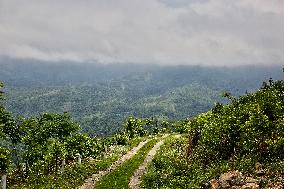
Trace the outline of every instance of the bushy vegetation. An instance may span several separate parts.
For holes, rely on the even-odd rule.
[[[13,125],[13,121],[10,113],[6,111],[6,110],[3,105],[3,98],[4,100],[3,93],[2,89],[4,86],[2,82],[0,82],[0,140],[1,138],[0,142],[6,139],[6,127]],[[5,147],[0,146],[0,175],[5,174],[7,171],[10,164],[10,151]]]
[[[283,168],[284,160],[284,81],[273,81],[271,78],[268,82],[264,82],[262,88],[256,92],[247,94],[239,98],[232,97],[228,92],[223,94],[232,101],[227,105],[217,103],[212,110],[195,117],[188,121],[187,125],[187,129],[189,133],[189,137],[173,138],[169,139],[166,144],[157,155],[150,167],[148,174],[144,177],[143,186],[146,188],[201,188],[211,179],[219,176],[228,170],[238,170],[255,175],[255,167],[256,163],[262,164],[265,168],[270,176],[276,177],[284,173]]]
[[[106,141],[109,145],[117,144],[118,145],[124,145],[128,143],[128,141],[141,137],[151,135],[162,134],[160,133],[171,132],[177,130],[176,127],[176,122],[158,121],[157,119],[151,118],[152,119],[144,118],[146,119],[136,118],[130,115],[126,121],[122,130],[118,132],[114,135],[107,138]]]
[[[224,94],[231,99],[231,103],[225,106],[220,104],[218,104],[209,112],[196,117],[189,122],[190,134],[190,143],[188,151],[190,158],[194,161],[198,160],[204,164],[221,160],[226,160],[242,158],[242,157],[251,158],[257,161],[262,162],[280,159],[284,159],[284,85],[284,81],[276,81],[271,80],[267,83],[264,83],[262,88],[258,91],[254,93],[248,94],[237,99],[227,94]]]
[[[68,188],[72,189],[82,185],[85,180],[86,179],[96,172],[107,169],[111,164],[140,142],[145,138],[136,138],[130,141],[127,145],[122,146],[118,146],[120,145],[109,147],[108,151],[102,153],[95,158],[91,158],[83,159],[82,163],[80,164],[73,162],[69,164],[65,167],[64,171],[59,174],[52,173],[46,174],[36,174],[38,173],[30,174],[26,179],[20,178],[15,178],[16,175],[11,175],[11,180],[10,181],[9,188],[59,188]]]

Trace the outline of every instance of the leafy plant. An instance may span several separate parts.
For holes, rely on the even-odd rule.
[[[10,161],[10,154],[9,150],[0,146],[0,175],[7,173],[8,167],[9,169]]]

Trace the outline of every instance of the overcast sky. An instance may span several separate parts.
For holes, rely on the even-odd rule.
[[[114,63],[140,63],[217,65],[273,64],[284,64],[284,0],[0,0],[0,56],[7,56],[17,58],[30,58],[49,61],[62,61]]]

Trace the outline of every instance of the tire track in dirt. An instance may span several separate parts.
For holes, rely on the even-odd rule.
[[[129,185],[129,189],[140,189],[140,186],[141,180],[140,180],[143,174],[145,174],[147,171],[147,167],[148,165],[153,159],[158,150],[160,149],[161,145],[163,145],[164,141],[165,140],[162,140],[160,141],[154,145],[154,146],[149,152],[144,160],[144,161],[135,172],[134,172],[132,177],[131,178],[128,187]],[[167,137],[169,135],[164,135],[163,138]]]
[[[135,147],[126,154],[124,155],[118,160],[111,165],[108,169],[103,171],[99,171],[98,173],[94,174],[89,178],[85,180],[84,184],[78,189],[93,189],[96,184],[96,183],[99,179],[107,174],[121,165],[121,164],[130,159],[148,142],[149,142],[149,139],[148,139],[144,141],[139,143],[139,145]]]

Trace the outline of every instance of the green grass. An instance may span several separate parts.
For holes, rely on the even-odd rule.
[[[143,188],[181,188],[177,182],[184,180],[180,177],[175,177],[178,175],[174,172],[179,171],[176,169],[180,169],[180,171],[187,171],[188,167],[182,157],[183,152],[186,147],[185,145],[187,141],[185,134],[179,138],[172,136],[167,137],[164,144],[157,153],[148,168],[148,172],[142,178],[142,182],[141,184]]]
[[[255,171],[255,163],[254,159],[248,159],[244,158],[238,161],[229,161],[221,160],[215,163],[211,163],[205,166],[197,162],[190,161],[186,155],[186,151],[188,139],[188,135],[181,135],[181,137],[177,138],[173,135],[168,137],[167,137],[164,144],[157,153],[152,161],[149,166],[146,175],[143,176],[141,186],[142,188],[151,189],[153,188],[158,189],[181,189],[185,188],[192,189],[202,188],[202,185],[214,178],[218,178],[221,174],[226,172],[229,170],[238,170],[245,174],[251,175],[255,178],[258,178],[254,175]],[[265,184],[267,184],[269,180],[275,180],[279,178],[279,176],[284,175],[284,161],[275,160],[268,164],[263,164],[267,172]]]
[[[18,180],[12,179],[12,183],[8,183],[8,187],[11,189],[26,188],[31,188],[38,189],[45,188],[72,189],[82,185],[85,179],[86,179],[98,171],[107,169],[111,164],[128,151],[139,144],[139,143],[146,138],[136,138],[128,142],[127,146],[113,146],[113,148],[109,149],[108,153],[101,156],[94,160],[87,161],[83,161],[81,165],[75,164],[66,166],[66,167],[63,173],[57,176],[53,174],[47,175],[30,174],[28,178],[24,180],[22,178],[18,178]]]
[[[80,186],[86,178],[87,178],[91,175],[99,170],[103,170],[110,166],[112,162],[113,162],[118,159],[118,155],[113,155],[115,156],[110,156],[100,160],[86,161],[82,162],[82,164],[76,164],[67,166],[62,174],[60,174],[57,176],[53,174],[49,175],[38,175],[34,174],[30,175],[29,176],[24,182],[17,182],[17,184],[10,185],[8,184],[9,188],[32,188],[36,189],[47,188],[56,188],[60,189],[75,188],[76,186]]]
[[[152,161],[149,166],[146,175],[143,176],[141,186],[143,188],[164,188],[162,189],[168,188],[175,189],[190,188],[194,189],[199,188],[202,183],[212,177],[212,175],[217,175],[227,170],[228,168],[226,164],[212,166],[209,168],[201,169],[200,165],[193,163],[189,163],[185,152],[187,145],[188,139],[188,135],[181,135],[177,137],[174,135],[167,137],[164,144],[157,153]]]
[[[156,139],[152,139],[152,140],[145,144],[132,159],[129,160],[124,163],[119,167],[101,179],[99,183],[96,185],[96,189],[124,189],[128,189],[128,184],[130,180],[130,178],[134,172],[144,160],[147,154],[158,140]]]

